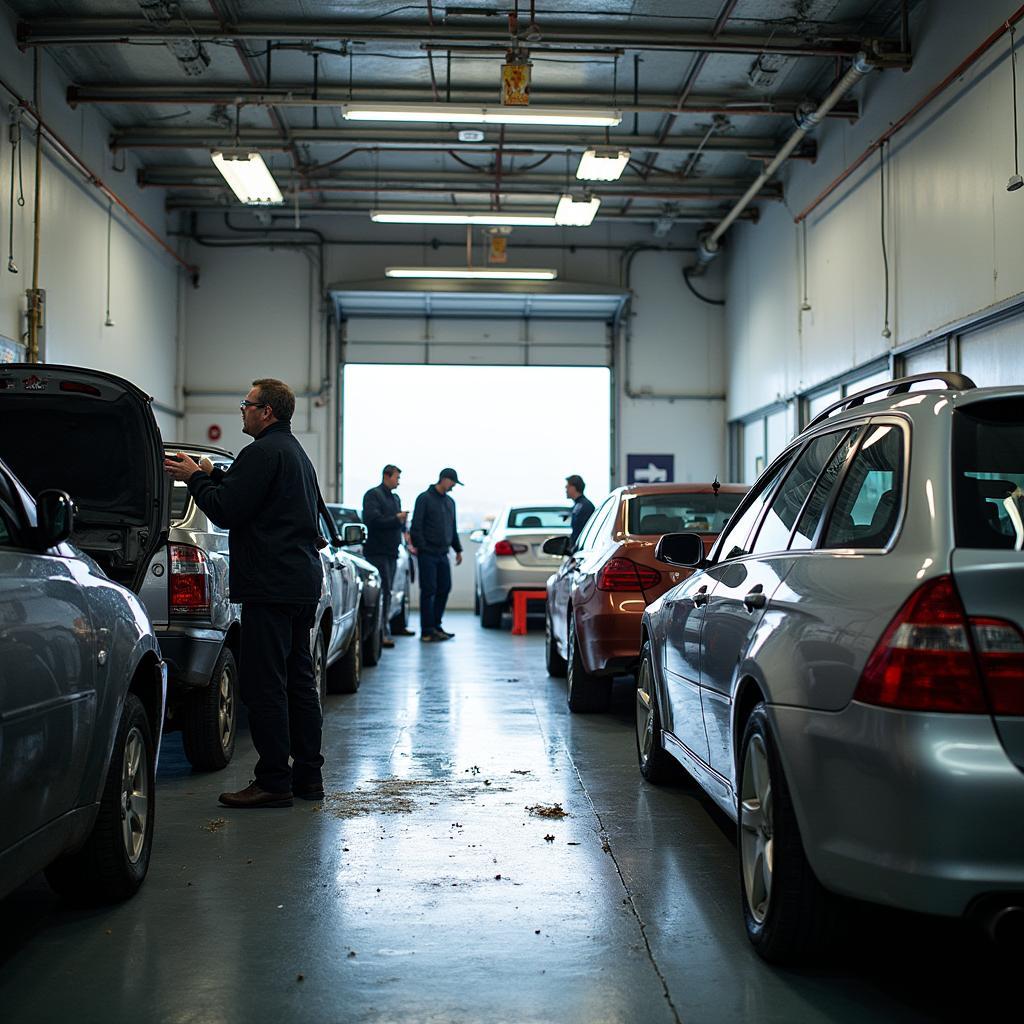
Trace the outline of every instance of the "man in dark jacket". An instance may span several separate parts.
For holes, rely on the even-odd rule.
[[[569,551],[573,550],[584,528],[596,509],[593,503],[584,495],[585,483],[579,474],[573,474],[566,478],[566,496],[574,502],[571,512],[571,531],[569,545]]]
[[[462,563],[462,549],[456,526],[456,505],[448,493],[460,482],[455,469],[445,468],[440,473],[438,482],[418,496],[415,503],[411,528],[412,544],[418,555],[420,592],[421,642],[438,642],[450,639],[454,634],[444,631],[441,624],[451,586],[451,569],[448,557],[449,547],[456,551],[456,565]]]
[[[383,626],[384,632],[383,647],[394,647],[390,626],[390,607],[399,551],[408,514],[402,510],[395,491],[399,485],[401,470],[396,466],[389,464],[383,468],[381,483],[364,494],[362,509],[362,520],[367,529],[367,539],[364,545],[364,557],[380,571],[383,594]],[[413,635],[413,631],[404,628],[400,635]]]
[[[241,791],[219,795],[222,805],[241,808],[291,806],[294,794],[306,799],[323,798],[322,713],[311,657],[311,634],[323,586],[323,571],[318,549],[318,488],[315,470],[290,428],[296,398],[286,383],[273,379],[259,379],[241,403],[243,432],[253,437],[226,473],[198,465],[182,453],[164,463],[169,475],[186,483],[195,502],[216,525],[229,530],[229,586],[232,600],[242,604],[240,676],[242,699],[248,710],[250,730],[258,756],[254,782]]]

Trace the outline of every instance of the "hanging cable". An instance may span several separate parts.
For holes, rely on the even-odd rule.
[[[683,266],[682,275],[685,283],[690,292],[698,299],[702,302],[716,306],[725,306],[725,299],[712,299],[700,293],[692,284],[690,280],[691,267]]]
[[[880,232],[884,277],[884,325],[881,335],[886,339],[890,338],[892,334],[889,324],[890,289],[889,284],[889,265],[885,232],[886,222],[885,214],[886,208],[885,169],[885,148],[888,143],[884,143],[879,147],[880,161],[879,177],[880,181]]]
[[[801,244],[802,266],[802,290],[803,296],[800,308],[803,312],[810,311],[812,307],[808,299],[808,258],[807,249],[806,218],[801,224]]]
[[[7,266],[8,272],[15,274],[19,272],[14,256],[14,224],[15,194],[15,176],[17,172],[18,186],[17,206],[25,207],[23,180],[20,111],[14,112],[12,107],[12,119],[9,126],[9,138],[11,146],[11,172],[9,210],[9,257]]]
[[[1016,26],[1006,23],[1010,38],[1013,124],[1014,146],[1014,173],[1010,178],[1006,187],[1008,191],[1013,192],[1024,186],[1024,181],[1019,172],[1019,151],[1017,97],[1016,64],[1015,37]]]
[[[107,232],[106,255],[106,312],[104,324],[105,327],[111,327],[116,326],[111,315],[111,256],[113,209],[113,205],[112,201],[108,200],[108,217]]]

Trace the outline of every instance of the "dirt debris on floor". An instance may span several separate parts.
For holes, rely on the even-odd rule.
[[[390,778],[368,780],[358,788],[350,791],[331,792],[326,795],[323,805],[325,811],[337,818],[350,818],[371,814],[400,814],[413,812],[418,806],[417,799],[429,796],[461,801],[472,799],[486,792],[510,792],[510,787],[496,786],[488,781],[482,785],[471,780],[453,778],[445,779],[408,779],[389,777]],[[430,805],[436,805],[439,800],[430,800]]]
[[[227,823],[225,817],[218,818],[209,820],[202,828],[207,831],[213,833],[218,831],[224,827]]]
[[[529,814],[539,817],[553,819],[560,819],[568,816],[568,812],[564,810],[561,804],[557,802],[549,805],[539,804],[530,805],[525,808]]]

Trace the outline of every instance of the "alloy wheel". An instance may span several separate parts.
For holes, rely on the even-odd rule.
[[[655,712],[653,695],[651,691],[650,671],[646,659],[641,664],[637,679],[635,724],[639,757],[642,769],[648,762],[654,746],[655,728]]]
[[[318,634],[314,647],[313,656],[313,672],[317,690],[322,702],[325,691],[324,686],[324,677],[325,673],[324,664],[324,648],[322,635]]]
[[[218,713],[218,723],[219,733],[222,749],[226,752],[231,748],[235,726],[235,701],[232,670],[226,665],[221,674],[219,682]]]
[[[740,805],[740,849],[742,872],[745,893],[750,912],[756,923],[762,925],[767,915],[771,897],[773,873],[773,813],[771,780],[766,748],[762,736],[754,734],[747,745],[744,756]]]
[[[133,726],[125,738],[122,763],[121,807],[122,837],[126,854],[132,864],[136,864],[144,851],[149,818],[149,788],[148,767],[146,759],[146,746],[140,730]]]

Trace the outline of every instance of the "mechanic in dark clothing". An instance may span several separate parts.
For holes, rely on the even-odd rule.
[[[420,586],[421,642],[440,642],[452,638],[454,634],[444,631],[441,624],[451,586],[451,568],[448,558],[449,547],[456,551],[456,566],[462,563],[462,549],[456,526],[456,505],[448,492],[460,483],[455,469],[445,468],[440,473],[438,482],[419,495],[415,503],[411,528],[412,545],[418,555]]]
[[[401,469],[389,463],[382,471],[382,483],[364,493],[362,509],[362,520],[367,529],[367,539],[364,545],[364,557],[380,571],[383,594],[383,646],[390,648],[394,646],[390,628],[390,606],[399,550],[402,540],[408,513],[401,510],[399,499],[395,493],[400,481]],[[415,635],[412,630],[402,629],[398,635]]]
[[[574,502],[571,512],[571,530],[569,546],[570,551],[574,550],[577,541],[588,521],[595,511],[595,507],[591,501],[584,496],[585,484],[581,476],[574,474],[566,478],[566,496]]]
[[[322,712],[311,657],[311,632],[323,586],[323,571],[318,549],[318,487],[314,467],[289,428],[296,400],[289,386],[275,379],[259,379],[241,403],[243,431],[255,440],[241,450],[228,472],[215,471],[207,459],[200,466],[182,453],[164,463],[173,478],[186,481],[194,501],[215,524],[229,530],[230,594],[242,607],[240,676],[242,700],[247,707],[251,734],[258,755],[254,782],[239,792],[223,792],[218,799],[226,806],[241,808],[291,806],[294,794],[305,799],[323,799]]]

